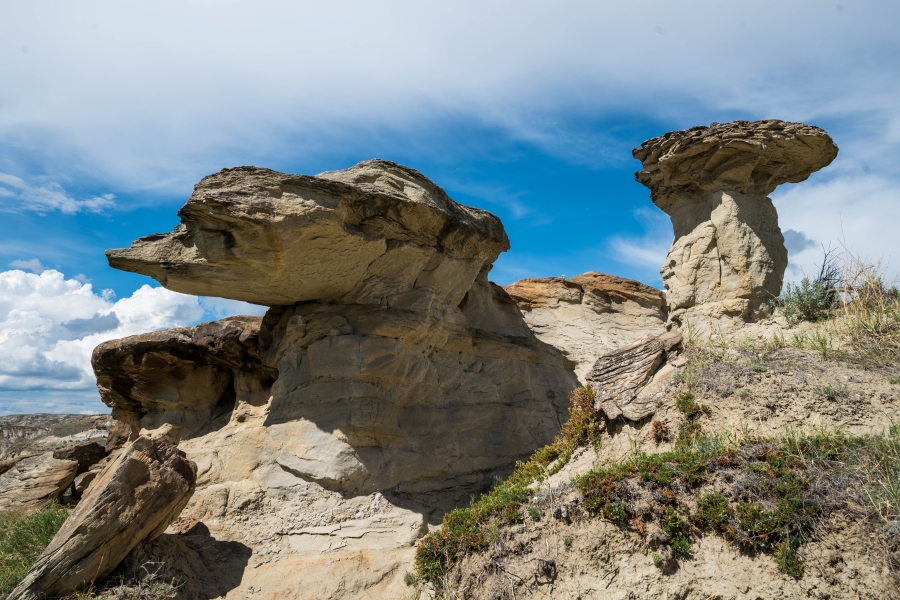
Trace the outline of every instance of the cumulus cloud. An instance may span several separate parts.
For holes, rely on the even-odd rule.
[[[89,198],[85,200],[78,200],[70,196],[58,183],[50,182],[38,185],[30,185],[21,178],[10,174],[0,173],[0,206],[25,209],[41,213],[53,212],[57,210],[65,214],[74,214],[82,212],[100,213],[115,206],[115,196],[111,194],[105,194]]]
[[[103,341],[170,327],[191,325],[199,321],[205,314],[198,298],[144,285],[127,298],[115,300],[111,293],[96,293],[90,284],[67,278],[57,270],[45,270],[38,274],[11,269],[0,274],[0,391],[40,389],[45,390],[83,390],[95,387],[95,380],[90,365],[90,356],[94,347]]]
[[[791,229],[787,229],[782,231],[786,249],[788,250],[789,256],[796,255],[806,250],[817,247],[816,242],[808,238],[803,232]]]

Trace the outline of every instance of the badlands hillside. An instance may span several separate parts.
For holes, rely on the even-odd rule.
[[[501,222],[488,212],[458,204],[422,173],[378,159],[312,177],[249,167],[227,169],[203,179],[179,213],[181,222],[172,233],[151,235],[107,253],[111,267],[147,275],[174,291],[247,301],[269,307],[265,317],[235,317],[106,342],[94,350],[93,363],[102,400],[113,410],[100,445],[10,454],[0,481],[0,507],[6,507],[0,548],[8,600],[65,597],[216,599],[220,598],[883,598],[897,596],[900,554],[900,296],[873,266],[850,256],[825,255],[821,276],[798,287],[782,285],[789,258],[769,194],[780,184],[800,182],[835,159],[837,147],[823,130],[796,122],[738,122],[669,133],[633,151],[654,204],[671,216],[675,239],[662,270],[665,293],[634,281],[599,273],[523,280],[503,288],[488,280],[492,264],[510,245]],[[12,532],[40,519],[45,541],[15,555]]]

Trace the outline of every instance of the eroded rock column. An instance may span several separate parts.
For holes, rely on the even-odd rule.
[[[690,322],[702,329],[729,328],[769,316],[768,301],[780,294],[788,258],[774,205],[768,196],[779,184],[803,182],[810,174],[830,164],[837,154],[838,148],[823,129],[799,123],[768,120],[756,122],[739,121],[673,132],[646,141],[632,153],[645,167],[636,174],[637,181],[650,188],[652,201],[671,217],[675,238],[661,272],[666,291],[670,324],[681,327]]]

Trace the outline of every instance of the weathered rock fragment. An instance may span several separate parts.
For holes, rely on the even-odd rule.
[[[196,466],[177,448],[167,442],[141,437],[126,449],[101,473],[23,580],[9,596],[7,600],[27,600],[67,594],[88,583],[100,581],[110,573],[138,543],[157,537],[179,515],[193,492],[196,479]]]
[[[594,386],[596,408],[603,411],[607,418],[612,420],[622,416],[629,420],[638,421],[649,416],[655,412],[655,399],[650,396],[643,396],[639,394],[666,360],[666,353],[682,342],[682,336],[676,330],[656,336],[649,334],[632,343],[600,357],[587,376],[588,382]]]
[[[63,460],[54,458],[52,451],[47,453],[19,460],[0,477],[0,513],[10,511],[32,511],[43,507],[49,499],[61,496],[72,482],[80,463],[76,460]]]
[[[95,442],[88,442],[53,452],[53,458],[60,460],[76,460],[78,464],[76,472],[76,476],[86,472],[94,465],[106,457],[107,453],[104,447]]]
[[[830,164],[839,150],[823,129],[799,123],[768,120],[755,122],[739,121],[673,132],[644,142],[632,155],[643,163],[644,170],[636,174],[637,181],[650,188],[652,201],[672,218],[675,239],[661,271],[666,291],[670,322],[680,327],[689,322],[701,328],[726,327],[756,320],[769,314],[767,302],[780,294],[788,257],[774,207],[768,196],[779,184],[802,182],[812,173]]]
[[[632,280],[593,272],[589,272],[569,279],[556,277],[521,280],[504,288],[516,302],[529,326],[538,338],[560,350],[568,359],[575,363],[575,373],[582,381],[599,356],[648,334],[659,334],[665,331],[666,315],[665,295],[661,291]]]

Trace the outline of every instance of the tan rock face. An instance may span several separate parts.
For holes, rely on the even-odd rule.
[[[801,182],[814,172],[828,165],[837,156],[837,146],[823,130],[809,125],[770,120],[753,122],[739,121],[673,132],[645,142],[632,154],[643,163],[644,170],[636,174],[636,180],[650,188],[652,201],[672,218],[675,239],[661,271],[667,294],[670,321],[680,327],[689,321],[702,328],[753,321],[768,314],[767,301],[779,295],[788,258],[774,206],[768,196],[779,184]]]
[[[635,281],[593,272],[589,272],[569,279],[557,278],[524,279],[504,288],[510,297],[516,301],[526,321],[537,337],[560,350],[574,365],[575,372],[581,381],[585,381],[585,377],[599,356],[648,334],[660,334],[665,330],[666,314],[665,295],[660,291]]]
[[[293,597],[314,585],[315,598],[397,597],[415,541],[450,508],[465,502],[518,460],[552,440],[566,416],[569,392],[579,384],[563,354],[534,336],[512,297],[486,278],[495,257],[509,246],[501,223],[490,214],[456,204],[442,190],[415,171],[384,161],[368,161],[345,171],[305,177],[252,168],[232,169],[204,179],[181,212],[182,222],[173,234],[143,238],[127,250],[109,252],[111,265],[149,274],[173,290],[252,301],[271,307],[263,319],[238,318],[131,337],[100,345],[92,356],[102,398],[130,428],[128,435],[175,441],[198,466],[197,492],[167,536],[142,546],[141,556],[169,557],[217,552],[220,543],[236,543],[232,570],[243,569],[243,576],[228,585],[211,571],[202,593],[246,595],[261,587]]]
[[[67,594],[86,584],[101,580],[109,574],[136,545],[145,540],[151,540],[162,533],[181,512],[193,492],[196,478],[196,466],[184,457],[184,453],[167,442],[141,437],[128,447],[99,474],[93,484],[23,580],[9,596],[9,600],[27,600]]]
[[[80,463],[76,460],[55,459],[52,451],[20,460],[0,476],[0,513],[10,511],[32,511],[43,507],[50,498],[56,498],[62,495],[75,478]]]
[[[182,222],[171,234],[152,235],[138,240],[128,249],[107,251],[110,266],[151,276],[167,288],[184,293],[217,296],[272,306],[311,300],[366,304],[394,304],[398,295],[434,295],[456,306],[480,271],[510,246],[501,222],[488,212],[456,204],[435,184],[416,171],[387,161],[371,160],[344,171],[327,172],[316,177],[293,175],[252,167],[227,169],[203,179],[179,214]]]

